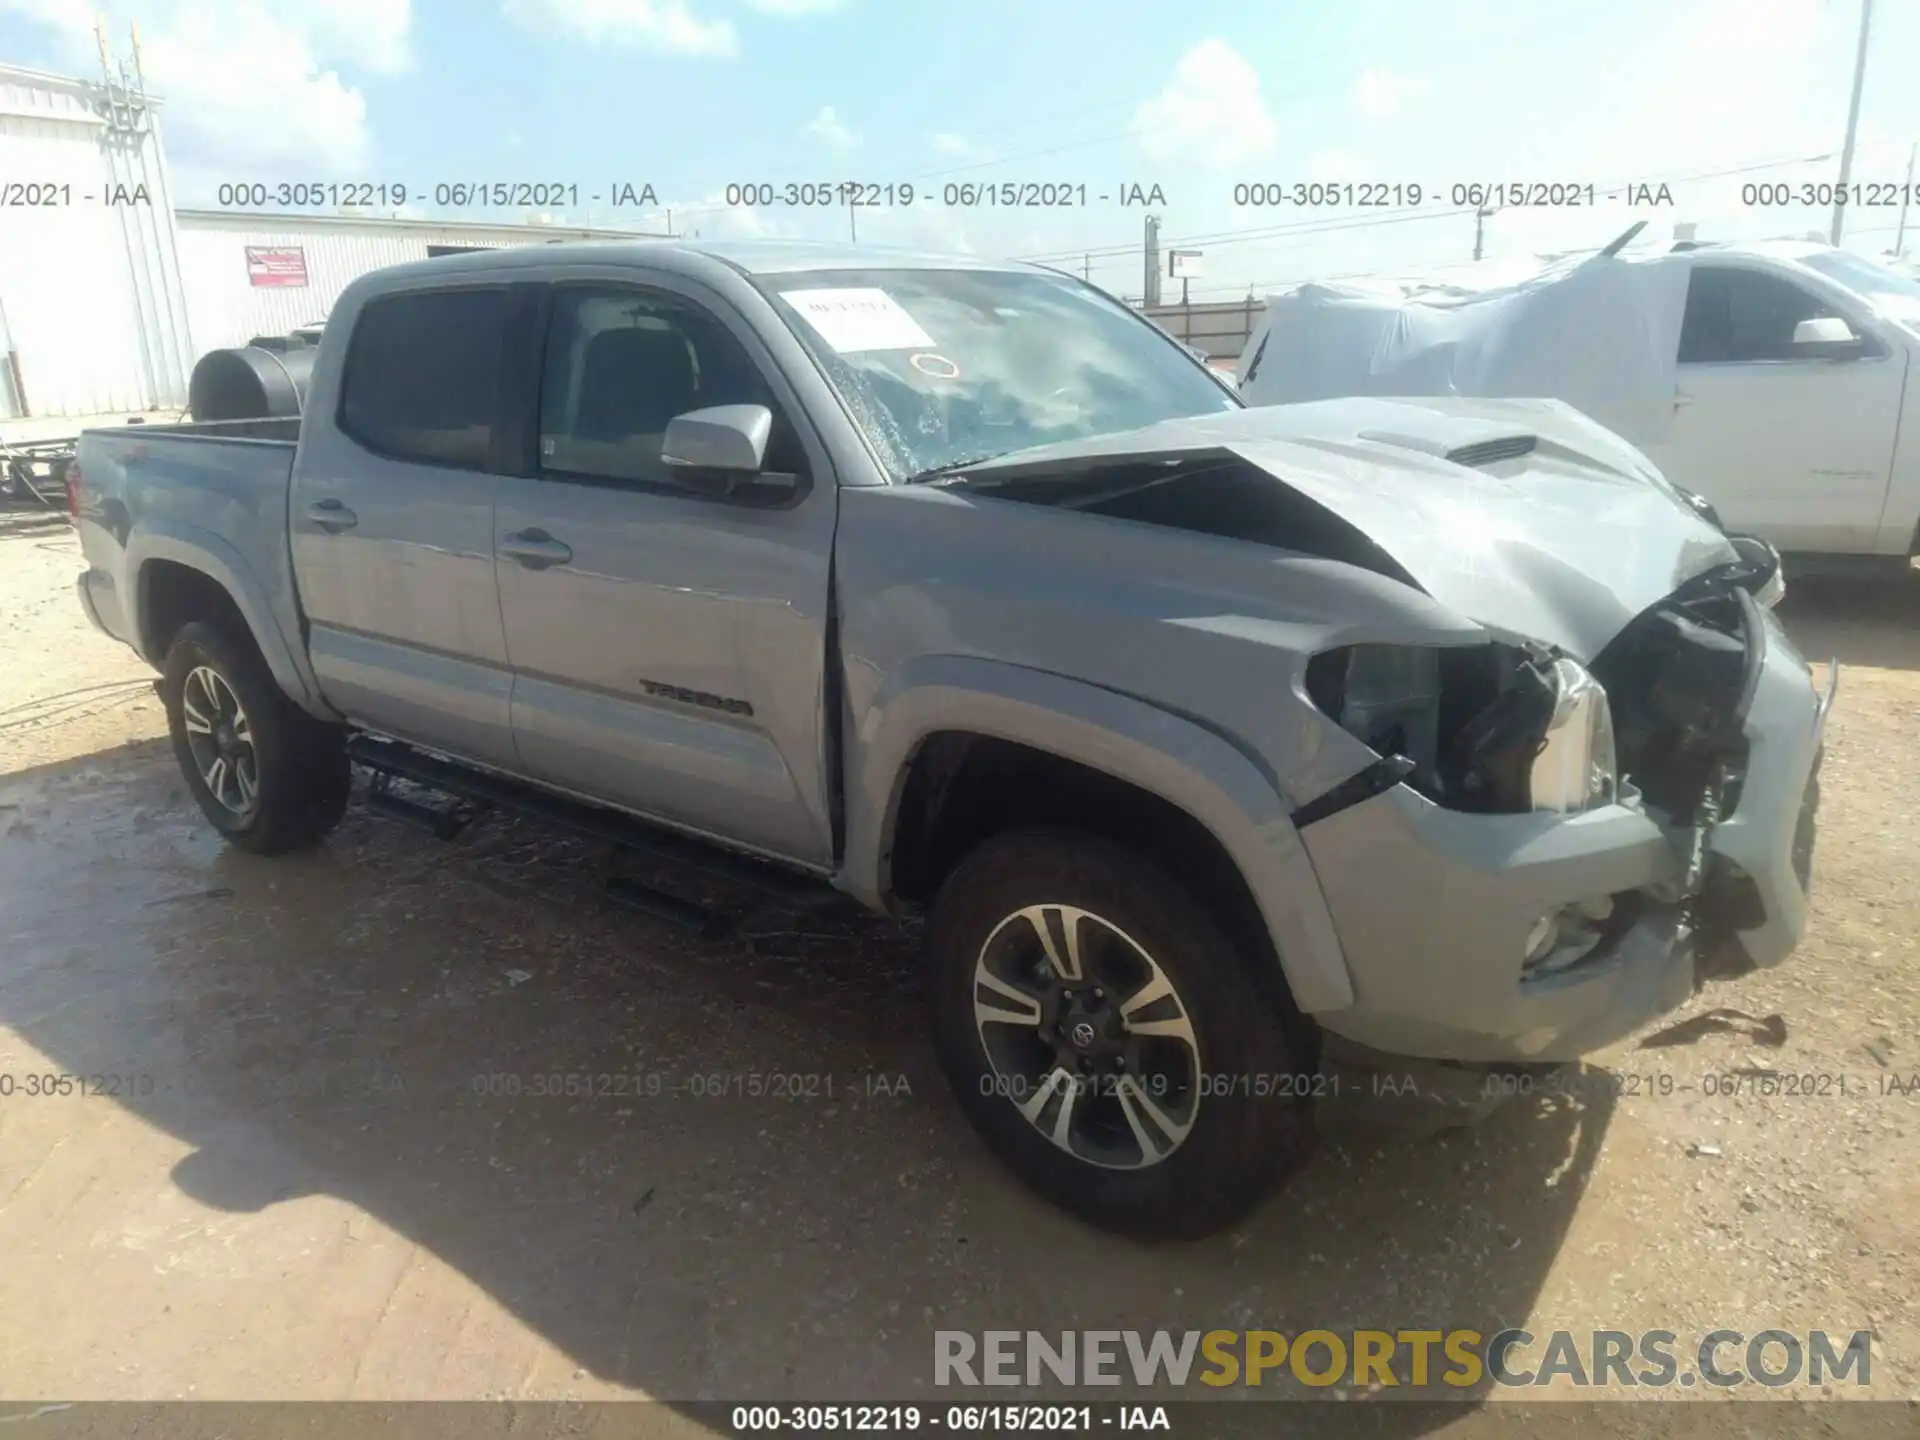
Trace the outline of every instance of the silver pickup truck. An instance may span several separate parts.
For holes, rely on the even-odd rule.
[[[1805,926],[1823,722],[1830,703],[1772,615],[1778,556],[1719,527],[1621,440],[1556,402],[1355,400],[1249,410],[1173,340],[1092,286],[1043,268],[850,248],[658,243],[525,248],[403,265],[354,282],[327,321],[301,419],[88,432],[69,483],[88,564],[78,590],[92,620],[156,666],[184,776],[207,818],[241,848],[268,854],[316,843],[344,812],[352,768],[724,855],[900,916],[925,914],[932,1039],[959,1103],[991,1148],[1043,1194],[1097,1223],[1140,1234],[1195,1235],[1226,1225],[1307,1158],[1322,1109],[1388,1081],[1465,1116],[1503,1081],[1620,1039],[1715,977],[1785,960]]]

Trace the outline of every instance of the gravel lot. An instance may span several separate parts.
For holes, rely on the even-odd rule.
[[[1464,1135],[1331,1143],[1306,1175],[1236,1233],[1180,1249],[1136,1247],[1091,1232],[1029,1198],[967,1134],[926,1053],[910,941],[878,922],[761,916],[745,940],[709,946],[599,898],[595,850],[514,822],[484,822],[450,845],[355,810],[319,853],[269,863],[222,850],[178,781],[145,667],[86,625],[70,589],[80,555],[63,523],[0,514],[0,1074],[52,1071],[125,1077],[116,1096],[0,1099],[0,1395],[113,1399],[787,1397],[931,1399],[934,1328],[1572,1328],[1874,1331],[1873,1397],[1920,1398],[1920,1097],[1882,1092],[1920,1074],[1913,828],[1920,805],[1920,591],[1798,584],[1782,611],[1806,651],[1844,666],[1826,766],[1814,929],[1802,953],[1781,970],[1710,988],[1660,1029],[1602,1055],[1581,1097],[1516,1104]],[[544,1074],[829,1074],[834,1093],[793,1102],[730,1094],[581,1099],[487,1093]],[[1847,1093],[1709,1095],[1706,1076],[1844,1076]],[[1493,1405],[1446,1433],[1498,1433]]]

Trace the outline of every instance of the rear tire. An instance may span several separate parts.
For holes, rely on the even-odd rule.
[[[957,867],[941,888],[928,923],[929,991],[937,1052],[958,1102],[988,1146],[1040,1195],[1097,1226],[1143,1238],[1190,1239],[1213,1233],[1242,1217],[1310,1159],[1314,1146],[1306,1068],[1277,1006],[1207,912],[1159,868],[1107,840],[1061,831],[1029,831],[988,840]]]
[[[206,817],[237,848],[267,856],[312,847],[336,826],[344,813],[352,781],[342,730],[309,717],[284,694],[249,637],[237,636],[219,626],[195,621],[178,631],[164,659],[161,686],[174,751],[189,789]]]

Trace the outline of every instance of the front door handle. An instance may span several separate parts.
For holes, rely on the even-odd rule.
[[[539,570],[568,563],[573,557],[570,547],[554,538],[541,528],[531,528],[502,536],[499,548],[501,554],[513,559],[525,568]]]
[[[1694,403],[1694,397],[1683,392],[1676,392],[1673,398],[1673,405],[1677,409],[1689,406]]]
[[[309,521],[321,530],[335,534],[351,529],[357,524],[357,515],[338,499],[330,497],[313,502],[306,507],[306,515]]]

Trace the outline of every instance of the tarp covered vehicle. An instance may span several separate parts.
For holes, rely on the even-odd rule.
[[[1786,551],[1873,557],[1902,572],[1920,541],[1920,388],[1910,375],[1920,346],[1920,282],[1858,255],[1815,244],[1778,243],[1599,254],[1490,278],[1479,272],[1397,282],[1301,285],[1272,296],[1243,353],[1238,376],[1242,396],[1255,405],[1356,396],[1544,397],[1565,401],[1632,442],[1675,483],[1707,497],[1732,530],[1757,535]]]

